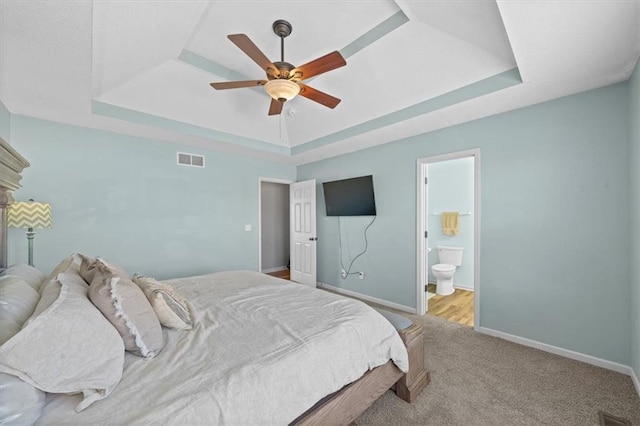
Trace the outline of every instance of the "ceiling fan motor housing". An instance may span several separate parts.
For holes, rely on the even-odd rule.
[[[296,67],[288,62],[281,61],[272,63],[276,66],[278,73],[274,74],[267,73],[268,80],[277,79],[290,79],[290,71]]]

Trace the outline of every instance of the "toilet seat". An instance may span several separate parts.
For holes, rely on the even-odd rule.
[[[436,264],[432,266],[432,270],[435,272],[451,272],[456,270],[456,266],[448,264]]]

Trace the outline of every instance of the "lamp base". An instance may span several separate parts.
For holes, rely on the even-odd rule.
[[[35,237],[35,233],[32,228],[28,228],[27,232],[26,232],[28,243],[28,263],[30,266],[34,266],[33,261],[33,241]]]

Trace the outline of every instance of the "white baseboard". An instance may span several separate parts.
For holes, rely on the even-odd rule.
[[[454,283],[453,286],[454,288],[463,290],[468,291],[474,292],[474,288],[472,287],[468,287]],[[434,282],[428,281],[427,285],[428,284],[436,285],[436,283]]]
[[[466,287],[461,285],[454,284],[454,288],[462,290],[474,292],[474,288],[470,287]]]
[[[634,384],[636,390],[639,396],[640,396],[640,381],[637,375],[636,374],[635,370],[631,369],[631,377]]]
[[[261,273],[269,273],[281,271],[287,269],[287,265],[273,268],[266,269],[262,269]]]
[[[534,348],[568,358],[580,361],[631,376],[635,373],[632,368],[628,366],[577,352],[536,341],[483,327],[478,328],[481,333],[504,339],[510,341],[526,346]],[[636,390],[638,386],[636,382]]]
[[[344,289],[327,284],[319,282],[318,281],[317,286],[334,292],[365,301],[367,301],[395,309],[413,314],[416,314],[416,309],[414,308],[381,299],[356,292],[349,290]]]

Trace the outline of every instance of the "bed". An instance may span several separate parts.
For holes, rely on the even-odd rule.
[[[182,278],[162,283],[184,296],[193,322],[192,330],[173,330],[162,327],[163,346],[154,357],[140,357],[128,352],[122,356],[122,373],[116,385],[91,391],[47,393],[37,424],[199,424],[350,424],[381,395],[390,389],[408,402],[413,402],[430,380],[424,368],[424,341],[421,327],[388,313],[383,315],[362,302],[251,271],[229,271],[195,277]],[[84,302],[87,290],[95,285],[75,276],[80,263],[75,270],[54,271],[44,280],[55,280],[60,286],[59,294],[77,289],[76,300]],[[11,365],[7,354],[20,343],[20,333],[36,328],[38,316],[0,347],[3,374],[14,373],[30,362],[24,356]],[[19,376],[30,385],[46,385],[47,379],[38,381],[35,374]],[[16,189],[17,182],[11,187],[0,182],[2,196]],[[71,353],[67,363],[75,356],[82,362],[83,354]],[[2,242],[6,244],[6,227],[2,224]],[[115,360],[123,351],[113,350]],[[40,301],[47,291],[40,288]],[[3,262],[0,267],[6,267],[6,247]],[[7,206],[0,202],[0,213]],[[58,352],[50,348],[51,357]]]

